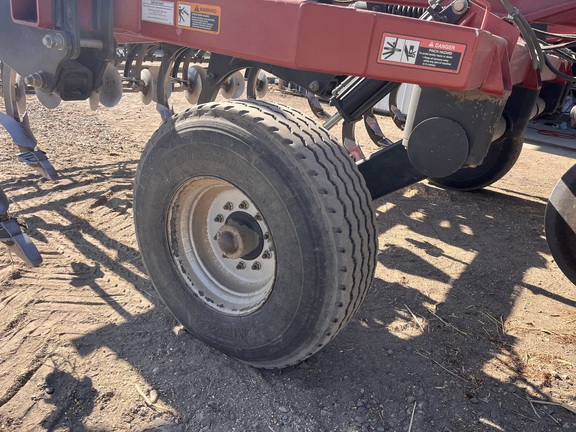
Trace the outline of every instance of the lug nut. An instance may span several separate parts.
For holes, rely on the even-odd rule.
[[[229,211],[233,210],[234,206],[231,202],[227,202],[223,207],[223,209]]]
[[[239,205],[239,208],[244,210],[247,209],[248,209],[249,205],[250,204],[246,201],[242,201]]]
[[[270,259],[271,257],[271,252],[267,250],[263,252],[262,257],[264,259]]]
[[[257,261],[251,266],[252,270],[260,270],[261,268],[261,264]]]
[[[244,270],[246,267],[245,263],[242,260],[241,263],[240,261],[236,267],[236,269],[240,270]]]
[[[219,214],[214,218],[214,222],[221,223],[225,220],[224,219],[223,215]]]
[[[253,217],[258,221],[262,221],[263,220],[262,216],[258,213]]]

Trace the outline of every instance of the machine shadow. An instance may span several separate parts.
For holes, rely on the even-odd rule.
[[[88,166],[60,170],[58,180],[53,182],[46,181],[33,174],[26,176],[10,178],[1,183],[15,205],[11,205],[11,212],[25,220],[29,228],[28,234],[36,243],[45,259],[57,258],[62,252],[57,249],[67,248],[66,241],[88,260],[96,262],[119,277],[140,285],[147,281],[140,274],[145,272],[133,239],[129,244],[121,243],[98,226],[120,216],[126,226],[131,226],[131,218],[129,214],[132,207],[131,193],[137,160],[128,160],[110,164],[96,164]],[[50,200],[52,192],[57,192],[60,198]],[[55,241],[54,234],[59,234],[62,238]],[[129,261],[130,267],[122,264]]]
[[[548,385],[528,371],[527,360],[516,348],[516,338],[507,333],[507,321],[522,291],[526,290],[553,300],[561,306],[576,307],[576,301],[524,282],[525,274],[532,269],[545,269],[547,262],[543,255],[550,253],[542,234],[545,202],[533,197],[512,196],[489,190],[469,194],[446,191],[424,184],[417,185],[403,194],[379,202],[380,262],[385,270],[379,274],[354,324],[348,328],[343,339],[350,338],[350,342],[359,340],[380,354],[364,354],[367,359],[390,359],[381,369],[388,375],[383,379],[374,373],[374,377],[384,389],[390,385],[389,380],[406,380],[404,400],[425,400],[432,384],[435,395],[435,409],[451,413],[442,426],[452,430],[481,430],[488,425],[470,424],[471,414],[495,424],[517,424],[517,430],[550,430],[559,425],[547,419],[542,421],[525,398],[525,391],[542,399],[549,398],[542,390]],[[387,233],[404,236],[408,246],[401,247],[386,241]],[[422,430],[441,430],[426,424],[425,408],[419,420]],[[565,412],[564,420],[573,421],[573,416]],[[465,403],[464,408],[458,404],[458,398]],[[434,265],[442,261],[442,270]],[[497,376],[507,376],[506,382]]]
[[[515,424],[515,430],[548,431],[575,420],[569,412],[555,411],[538,414],[525,399],[524,390],[529,389],[532,395],[546,397],[532,377],[527,376],[525,360],[515,348],[515,338],[505,332],[505,325],[521,289],[536,291],[566,306],[575,306],[574,301],[524,283],[523,276],[527,270],[546,267],[547,246],[540,233],[544,203],[492,191],[470,194],[459,194],[419,184],[377,202],[380,239],[380,262],[385,270],[379,271],[366,301],[349,326],[325,349],[300,365],[281,371],[260,371],[238,362],[206,346],[182,331],[169,331],[177,324],[163,306],[133,317],[123,325],[109,325],[73,340],[80,355],[85,357],[104,345],[135,367],[150,386],[158,390],[172,411],[169,416],[173,425],[182,424],[191,430],[360,430],[367,429],[402,430],[411,422],[415,430],[452,430],[465,431],[494,430],[503,425]],[[395,230],[401,232],[408,244],[401,246],[386,239]],[[485,372],[488,364],[511,378],[504,380]],[[149,346],[145,354],[134,348],[135,342]],[[435,260],[451,261],[455,267],[435,265]],[[533,226],[533,236],[525,236],[526,225]],[[244,417],[246,412],[259,412],[251,418]],[[160,324],[166,331],[157,331]],[[317,407],[311,415],[310,406]]]
[[[81,253],[86,262],[70,262],[71,287],[90,289],[126,321],[110,324],[72,340],[74,346],[83,359],[104,346],[134,367],[150,387],[157,389],[169,410],[160,415],[178,430],[180,424],[191,430],[356,430],[369,429],[400,430],[407,427],[414,406],[413,430],[483,430],[479,418],[497,424],[517,424],[519,429],[548,431],[557,425],[549,419],[536,417],[522,394],[524,387],[539,395],[541,390],[525,376],[522,356],[514,349],[515,339],[502,329],[521,289],[526,289],[572,307],[576,302],[523,282],[523,275],[529,269],[546,267],[547,246],[541,235],[544,201],[489,191],[471,194],[450,192],[419,184],[376,202],[380,242],[379,269],[367,300],[348,327],[324,350],[298,366],[280,371],[259,371],[220,354],[182,331],[171,331],[178,325],[153,291],[133,240],[121,242],[99,224],[113,220],[130,227],[131,190],[136,160],[63,170],[59,182],[39,182],[36,175],[3,181],[3,186],[18,205],[17,210],[32,227],[30,235],[38,242],[49,263],[61,259],[54,242],[58,235]],[[102,278],[104,272],[113,274],[147,295],[154,307],[143,313],[133,314],[108,294],[111,288]],[[75,378],[62,375],[62,380],[75,380],[73,387],[88,390],[77,397],[83,407],[75,424],[81,431],[82,419],[90,415],[96,397],[87,377]],[[43,423],[49,428],[63,424],[58,414],[68,409],[68,402],[54,398],[55,410]],[[485,373],[485,366],[493,362],[512,378],[506,383]],[[60,201],[49,201],[51,191],[67,191]],[[568,414],[559,411],[553,415],[562,423],[569,421]],[[525,236],[526,225],[533,229],[533,236]],[[249,419],[242,416],[247,412],[259,413]]]

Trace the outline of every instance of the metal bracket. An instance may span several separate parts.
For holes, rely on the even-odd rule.
[[[18,156],[19,161],[27,164],[35,169],[44,177],[49,180],[55,180],[58,176],[57,172],[46,156],[46,153],[40,150],[34,150],[36,147],[36,142],[30,138],[26,132],[24,124],[3,113],[0,113],[0,123],[10,135],[16,145],[25,150],[31,150]]]
[[[2,1],[0,4],[0,39],[9,40],[16,42],[21,41],[25,41],[26,45],[26,55],[23,55],[21,51],[14,48],[14,43],[4,43],[0,44],[0,59],[25,78],[30,75],[39,72],[38,65],[42,65],[47,81],[47,90],[54,90],[55,86],[55,78],[62,62],[70,58],[72,54],[72,49],[61,50],[55,49],[48,49],[43,42],[43,38],[48,35],[54,37],[61,36],[63,32],[56,30],[32,27],[16,23],[12,19],[11,6],[9,1]]]
[[[42,262],[42,258],[29,236],[25,233],[26,227],[25,223],[9,216],[8,210],[10,202],[2,187],[0,185],[0,242],[6,245],[9,250],[13,252],[31,266],[39,266]]]
[[[427,177],[416,170],[409,160],[406,149],[402,144],[402,140],[371,155],[358,164],[359,169],[364,178],[373,199],[376,199],[422,180]]]
[[[49,180],[55,180],[58,178],[58,174],[54,167],[48,159],[45,152],[40,150],[36,150],[25,153],[18,156],[19,161],[26,164],[35,169],[44,177]]]
[[[55,0],[53,6],[54,28],[38,28],[14,22],[12,18],[10,2],[6,1],[0,2],[0,38],[26,42],[26,56],[14,49],[11,43],[0,44],[0,59],[25,78],[26,82],[47,94],[56,94],[67,100],[87,99],[94,90],[100,87],[107,63],[114,58],[115,46],[113,28],[113,0],[94,0],[93,22],[94,30],[87,36],[93,39],[81,39],[78,1]],[[42,70],[38,69],[41,64]],[[78,80],[79,75],[82,79]]]
[[[25,228],[25,225],[13,218],[4,221],[0,221],[0,242],[7,246],[8,249],[13,252],[24,261],[31,266],[39,266],[42,262],[42,258],[38,250],[28,235],[24,232]]]
[[[13,139],[14,143],[18,145],[27,149],[33,150],[36,146],[36,141],[29,136],[26,132],[24,124],[18,121],[12,117],[6,114],[0,112],[0,125],[3,126]]]
[[[326,120],[330,118],[330,116],[323,108],[315,94],[307,90],[304,90],[304,96],[308,99],[309,106],[315,116],[320,119]]]
[[[208,79],[203,88],[200,97],[199,103],[209,102],[215,99],[218,93],[221,84],[231,74],[239,70],[247,68],[262,69],[283,80],[294,83],[304,88],[308,89],[313,88],[316,95],[323,97],[330,97],[334,88],[338,86],[344,77],[340,77],[328,74],[297,70],[258,62],[250,61],[235,57],[211,53],[211,57],[208,69]]]

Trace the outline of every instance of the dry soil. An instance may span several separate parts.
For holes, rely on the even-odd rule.
[[[41,268],[30,268],[0,248],[0,429],[14,431],[274,431],[535,431],[576,430],[576,289],[557,268],[549,252],[542,230],[545,203],[556,181],[574,162],[575,155],[527,145],[517,165],[504,179],[476,194],[447,191],[422,182],[374,202],[380,236],[379,264],[370,294],[349,326],[322,351],[300,365],[280,371],[261,371],[233,360],[198,341],[183,331],[155,293],[140,259],[132,225],[132,185],[140,152],[161,121],[153,106],[142,106],[136,93],[127,93],[118,107],[91,112],[86,103],[67,103],[50,112],[29,97],[30,118],[41,148],[47,152],[61,176],[50,183],[15,160],[16,151],[7,135],[1,131],[0,183],[13,201],[12,212],[28,221],[30,233],[45,258]],[[275,93],[266,98],[308,110],[303,99]],[[182,93],[173,94],[176,111],[186,107]]]

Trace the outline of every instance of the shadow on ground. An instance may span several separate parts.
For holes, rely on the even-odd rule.
[[[83,359],[104,345],[135,368],[151,388],[157,389],[167,410],[143,409],[153,411],[156,423],[151,430],[279,431],[328,430],[459,431],[499,430],[518,431],[549,431],[576,422],[576,417],[560,407],[531,406],[524,392],[546,400],[550,394],[541,387],[556,383],[530,374],[526,359],[516,348],[517,340],[506,331],[506,322],[523,290],[553,301],[559,306],[576,307],[576,302],[546,288],[524,282],[528,270],[546,268],[547,247],[541,233],[545,202],[541,199],[490,191],[463,195],[420,184],[413,187],[410,194],[399,192],[377,202],[381,268],[365,303],[351,324],[323,351],[298,366],[280,371],[259,371],[231,359],[190,337],[187,333],[170,331],[177,323],[153,293],[135,248],[118,242],[93,223],[70,210],[70,203],[85,202],[90,207],[104,196],[111,179],[118,190],[130,189],[136,161],[126,161],[117,169],[118,164],[64,171],[57,190],[67,192],[67,198],[49,204],[61,216],[55,223],[32,216],[43,209],[43,204],[27,207],[25,202],[51,191],[44,183],[38,191],[29,191],[36,178],[3,181],[4,188],[20,205],[21,213],[34,228],[31,233],[36,241],[48,243],[56,232],[72,241],[85,260],[99,265],[74,263],[71,270],[80,276],[71,282],[72,287],[89,287],[125,319],[124,324],[109,324],[74,340],[74,346]],[[71,387],[73,397],[49,399],[55,410],[41,424],[48,431],[60,426],[63,412],[75,416],[75,430],[83,430],[83,420],[93,412],[95,400],[100,396],[88,377],[74,377],[55,371]],[[104,268],[143,291],[156,306],[144,314],[133,315],[113,300],[99,274]],[[96,239],[108,249],[116,249],[119,259],[113,259],[87,239]],[[107,199],[97,205],[130,209],[131,203]],[[69,409],[72,400],[81,401],[78,410]],[[89,184],[93,193],[77,193]],[[94,183],[102,182],[101,190],[94,190]]]

